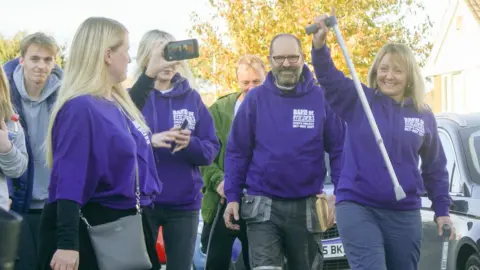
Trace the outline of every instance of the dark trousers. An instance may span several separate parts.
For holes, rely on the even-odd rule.
[[[422,227],[420,210],[402,211],[398,211],[369,207],[350,202],[345,201],[340,203],[336,207],[336,211],[337,225],[339,232],[349,264],[352,270],[417,270],[419,261],[422,235]]]
[[[51,270],[50,263],[53,256],[57,249],[56,230],[56,204],[47,204],[43,212],[40,226],[39,249],[39,270]],[[114,221],[126,216],[135,214],[136,209],[122,210],[112,209],[96,204],[88,204],[82,208],[82,212],[92,226],[106,223]],[[79,255],[80,259],[79,270],[98,270],[97,259],[91,243],[85,223],[81,219],[79,222]],[[143,229],[148,253],[152,262],[152,270],[157,270],[161,267],[158,261],[157,255],[153,244],[154,240],[150,224],[143,213],[142,215]]]
[[[226,226],[223,217],[224,212],[226,207],[226,203],[220,203],[218,207],[217,213],[212,225],[208,244],[206,264],[206,270],[228,270],[230,265],[232,254],[232,249],[235,239],[238,238],[242,244],[242,252],[245,269],[250,270],[248,244],[246,230],[246,223],[241,219],[239,223],[240,227],[240,231],[229,230]]]
[[[156,206],[152,209],[145,211],[151,224],[152,231],[156,239],[160,225],[163,229],[163,237],[165,246],[165,250],[167,262],[166,266],[167,270],[190,270],[192,266],[199,219],[199,211],[174,210]]]
[[[17,260],[15,264],[15,270],[37,270],[37,254],[39,231],[42,209],[34,210],[30,210],[27,214],[22,215],[23,219],[21,227],[20,241],[19,243]]]
[[[268,197],[247,195],[242,201],[241,217],[247,222],[247,233],[249,241],[251,260],[254,270],[259,269],[282,270],[284,266],[284,258],[287,257],[287,265],[289,270],[321,270],[323,267],[323,258],[321,250],[321,232],[318,217],[316,213],[315,204],[316,198],[313,197],[304,199],[292,200],[273,200]]]

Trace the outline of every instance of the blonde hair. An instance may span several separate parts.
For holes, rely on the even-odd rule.
[[[139,44],[136,59],[137,63],[137,67],[135,73],[135,77],[137,78],[143,73],[147,66],[151,57],[152,45],[154,41],[160,41],[167,42],[176,41],[175,37],[169,33],[160,30],[151,30],[144,34]],[[180,61],[177,67],[177,72],[183,77],[187,79],[190,85],[193,89],[197,89],[197,85],[189,66],[186,61]]]
[[[250,68],[257,71],[262,71],[266,74],[266,70],[264,62],[258,57],[254,55],[246,54],[248,55],[243,55],[237,62],[236,69],[237,67],[237,73],[240,66],[243,65],[247,66],[247,68]]]
[[[65,72],[65,76],[58,94],[58,98],[51,116],[46,143],[47,155],[47,162],[50,168],[52,165],[52,139],[51,135],[56,116],[64,104],[72,98],[84,95],[90,95],[99,97],[103,97],[107,95],[111,92],[115,101],[126,113],[131,119],[138,122],[145,130],[149,130],[143,119],[143,118],[131,99],[128,93],[119,82],[113,85],[108,76],[107,66],[104,60],[104,54],[108,49],[115,50],[123,44],[127,33],[126,28],[120,23],[111,19],[99,17],[91,17],[84,21],[80,26],[75,34],[70,50],[69,59],[66,64]]]
[[[36,45],[47,50],[51,52],[53,56],[57,56],[59,52],[59,47],[56,42],[54,38],[45,34],[41,32],[37,32],[27,36],[21,41],[20,46],[20,52],[22,57],[25,57],[25,55],[28,49],[31,45]]]
[[[417,110],[421,111],[427,108],[424,100],[425,94],[425,87],[420,68],[410,48],[402,44],[387,44],[382,47],[377,54],[368,73],[368,86],[374,89],[378,89],[377,80],[377,71],[381,61],[385,55],[390,54],[397,57],[400,61],[405,66],[407,74],[407,86],[404,93],[404,97],[411,97]]]
[[[13,108],[10,97],[9,83],[6,75],[3,69],[1,67],[0,69],[0,119],[4,119],[5,122],[9,121],[13,114]]]

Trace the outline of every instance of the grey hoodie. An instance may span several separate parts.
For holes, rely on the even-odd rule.
[[[23,67],[19,64],[15,70],[13,76],[14,81],[19,93],[22,97],[23,115],[26,124],[28,128],[28,136],[34,162],[34,172],[32,196],[32,202],[30,208],[42,209],[48,197],[48,189],[50,181],[50,170],[47,166],[46,160],[45,141],[47,134],[49,121],[51,112],[50,113],[46,99],[58,90],[61,82],[58,77],[53,74],[49,76],[46,84],[38,100],[32,99],[28,94],[25,87]]]
[[[20,124],[10,121],[7,124],[7,129],[12,133],[16,135],[12,139],[13,148],[9,152],[5,153],[0,153],[0,208],[7,209],[9,206],[9,195],[8,186],[6,181],[6,177],[13,178],[18,178],[26,171],[28,163],[28,157],[25,142],[25,137],[23,129]]]

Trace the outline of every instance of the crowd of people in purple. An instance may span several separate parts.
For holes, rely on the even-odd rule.
[[[350,267],[354,270],[418,270],[422,233],[420,195],[426,190],[431,201],[440,235],[443,224],[453,226],[449,216],[450,199],[446,159],[438,134],[434,115],[424,101],[424,81],[412,51],[403,44],[387,44],[380,49],[369,71],[367,83],[362,85],[400,184],[406,194],[406,199],[397,201],[387,168],[368,122],[353,81],[335,67],[326,40],[329,31],[324,22],[327,14],[314,19],[318,29],[312,39],[311,61],[315,70],[310,71],[301,41],[294,35],[282,32],[272,39],[267,57],[271,70],[267,71],[261,56],[245,55],[239,59],[236,68],[238,91],[219,98],[210,108],[203,103],[187,61],[165,61],[164,46],[175,39],[171,34],[158,30],[148,31],[141,40],[136,57],[136,81],[129,90],[122,86],[130,62],[128,30],[119,22],[108,18],[92,17],[82,22],[73,39],[64,71],[55,63],[58,47],[53,38],[39,32],[26,36],[20,46],[20,57],[6,63],[0,73],[0,208],[18,212],[23,218],[15,270],[52,270],[162,269],[155,248],[159,226],[163,227],[168,270],[191,270],[200,214],[204,222],[201,240],[203,252],[207,254],[206,270],[228,270],[234,239],[241,239],[244,268],[256,270],[282,270],[286,262],[289,270],[322,269],[322,227],[316,205],[322,193],[326,173],[325,156],[327,152],[334,194],[327,196],[330,227],[336,222]]]

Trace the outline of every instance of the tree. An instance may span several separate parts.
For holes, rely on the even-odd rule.
[[[307,61],[310,61],[311,37],[306,35],[304,28],[311,23],[314,17],[330,11],[330,7],[334,5],[340,28],[348,46],[358,73],[361,79],[365,80],[370,65],[381,46],[389,42],[396,42],[408,44],[414,51],[419,58],[419,63],[424,64],[431,48],[431,43],[423,39],[430,31],[432,25],[421,4],[411,0],[255,0],[209,0],[211,5],[216,12],[209,22],[200,20],[198,14],[193,13],[192,17],[193,25],[189,35],[199,37],[201,55],[191,63],[194,74],[213,83],[222,87],[221,94],[237,90],[235,78],[235,63],[241,55],[248,53],[260,56],[268,66],[268,53],[270,42],[277,33],[291,33],[296,35],[302,42],[303,49],[307,56]],[[332,52],[332,56],[338,68],[349,75],[345,61],[333,33],[327,42]],[[414,17],[419,22],[411,26],[407,26],[407,19]]]
[[[28,32],[20,31],[14,35],[12,39],[6,39],[4,36],[0,35],[0,66],[7,62],[15,58],[20,56],[20,44],[24,37],[28,35]],[[59,46],[59,53],[56,58],[56,62],[59,66],[63,68],[65,61],[65,53],[67,46],[64,44]]]
[[[23,38],[27,35],[25,31],[16,33],[12,39],[6,39],[4,36],[0,35],[0,64],[2,64],[19,56],[20,54],[20,44]]]

